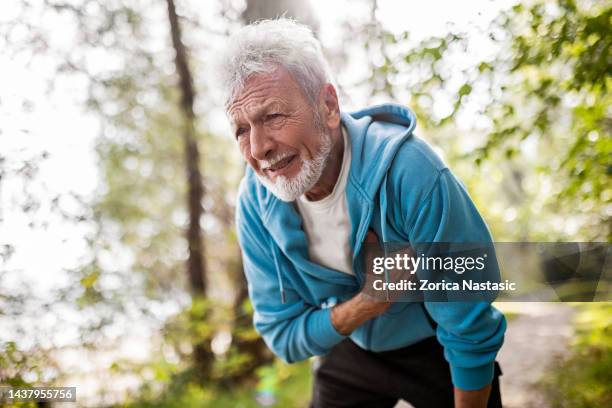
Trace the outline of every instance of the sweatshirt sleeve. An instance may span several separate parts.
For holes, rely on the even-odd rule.
[[[477,390],[491,383],[494,375],[494,360],[503,342],[506,325],[505,317],[487,301],[425,302],[425,307],[438,325],[436,333],[438,339],[444,348],[445,357],[450,364],[452,380],[456,387],[466,390]],[[410,241],[416,243],[455,243],[459,242],[486,243],[491,242],[491,236],[486,225],[462,184],[446,169],[440,170],[433,186],[408,224]]]
[[[303,360],[315,355],[325,354],[335,345],[346,337],[338,333],[331,323],[331,308],[323,309],[307,304],[284,279],[283,284],[284,302],[282,301],[280,281],[282,272],[278,270],[281,266],[273,247],[273,243],[259,216],[248,200],[241,198],[238,203],[236,214],[236,222],[239,242],[242,252],[243,266],[248,285],[248,291],[254,310],[253,320],[255,328],[270,349],[285,362],[291,363]]]

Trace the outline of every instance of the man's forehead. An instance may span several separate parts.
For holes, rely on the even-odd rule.
[[[271,73],[259,74],[255,74],[249,78],[228,107],[228,113],[231,118],[241,114],[246,110],[250,112],[255,111],[263,110],[275,105],[281,104],[289,102],[292,98],[299,97],[299,89],[296,83],[290,75],[283,68],[278,68]]]
[[[241,119],[245,114],[251,116],[256,116],[260,115],[269,110],[277,109],[285,105],[281,103],[281,101],[276,98],[267,98],[262,102],[254,101],[250,104],[248,103],[243,106],[231,108],[228,111],[228,116],[232,124]]]

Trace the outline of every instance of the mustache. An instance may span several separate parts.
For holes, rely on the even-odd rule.
[[[279,162],[293,155],[295,153],[289,152],[283,152],[276,154],[273,158],[266,160],[258,160],[258,164],[261,169],[267,169],[273,166]]]

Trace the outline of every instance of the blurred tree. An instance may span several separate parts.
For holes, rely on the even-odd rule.
[[[57,198],[39,190],[41,167],[49,156],[48,151],[28,152],[24,149],[3,151],[0,154],[0,331],[0,384],[18,387],[26,387],[52,381],[56,378],[58,371],[57,361],[42,347],[34,342],[20,342],[31,328],[31,320],[23,321],[24,316],[31,317],[31,312],[40,315],[48,311],[48,306],[37,297],[31,293],[29,282],[23,278],[21,270],[10,266],[11,259],[18,249],[11,234],[6,234],[6,223],[11,216],[24,220],[29,230],[44,229],[49,226],[49,219],[43,215]],[[35,406],[49,406],[45,403],[23,402],[15,405],[24,407]],[[28,129],[22,129],[23,133],[29,133]],[[37,329],[42,334],[44,329]]]
[[[22,49],[30,49],[35,40],[45,43],[44,51],[58,58],[58,74],[84,80],[88,87],[86,106],[100,118],[102,128],[96,147],[103,180],[87,218],[97,226],[88,240],[92,255],[88,263],[71,271],[80,289],[68,288],[60,294],[67,300],[74,301],[82,313],[89,312],[95,317],[82,327],[82,343],[92,347],[98,346],[122,313],[136,320],[149,319],[153,325],[163,325],[165,339],[181,359],[190,356],[196,358],[196,366],[177,380],[182,381],[192,374],[202,383],[206,378],[230,384],[250,379],[260,365],[270,361],[271,355],[252,327],[250,307],[233,226],[235,191],[241,172],[231,140],[209,133],[196,118],[209,114],[204,108],[212,106],[201,80],[194,78],[190,63],[199,68],[210,49],[204,42],[195,57],[188,55],[185,43],[195,41],[188,32],[198,30],[202,39],[223,36],[202,26],[183,5],[167,0],[163,10],[158,3],[84,0],[80,3],[46,0],[41,15],[63,15],[77,27],[71,48],[55,48],[48,33],[36,27],[36,18],[25,13],[19,22],[28,26],[29,37]],[[270,2],[268,7],[256,9],[274,16],[293,12],[285,7],[307,10],[304,4]],[[229,347],[214,360],[210,341],[229,330],[234,334]],[[175,316],[156,316],[150,306],[155,304],[178,304],[185,308]],[[165,37],[154,28],[170,21],[170,36]],[[200,172],[198,143],[205,146],[202,165],[204,176]],[[135,366],[124,363],[115,365],[115,372],[123,367],[128,371]],[[107,284],[117,279],[124,281],[119,287]],[[207,278],[206,269],[221,272]],[[208,230],[205,238],[200,235],[201,226]],[[204,246],[213,255],[204,258]],[[221,8],[217,12],[221,15],[232,12]],[[227,314],[225,306],[230,306],[234,312]],[[188,231],[186,241],[182,233],[184,227]],[[192,293],[188,302],[185,291]],[[174,75],[180,79],[175,87]],[[189,266],[185,275],[184,262]],[[188,178],[183,178],[186,167]]]
[[[494,64],[480,63],[478,67],[480,76],[488,76],[488,71],[497,70],[495,77],[506,74],[499,85],[500,97],[493,99],[484,112],[492,121],[493,127],[485,144],[476,151],[477,160],[488,158],[492,149],[502,150],[509,160],[531,139],[537,144],[543,159],[538,164],[540,170],[549,175],[558,188],[552,191],[551,211],[564,213],[578,219],[579,229],[572,235],[579,239],[597,239],[610,241],[612,237],[612,213],[611,163],[612,151],[610,109],[612,99],[608,91],[611,85],[612,57],[610,50],[612,35],[609,29],[612,11],[610,2],[560,0],[556,2],[540,2],[528,7],[517,5],[499,19],[500,34],[507,36],[511,42],[510,48]],[[473,89],[469,81],[462,86]]]
[[[319,30],[319,25],[310,1],[282,0],[246,0],[246,7],[242,13],[242,18],[245,23],[249,24],[260,20],[277,18],[282,16],[295,19],[297,21],[310,27],[315,32]]]
[[[611,10],[609,2],[559,0],[555,2],[535,2],[530,6],[518,5],[500,15],[481,36],[480,46],[498,49],[494,56],[482,59],[473,39],[466,33],[450,33],[444,37],[427,39],[415,45],[410,41],[408,32],[394,34],[385,29],[374,17],[367,29],[374,34],[368,41],[378,45],[370,54],[371,61],[370,76],[363,81],[372,84],[370,93],[374,99],[389,96],[414,108],[423,132],[436,144],[444,147],[445,156],[464,177],[478,201],[485,203],[496,202],[497,209],[481,205],[501,239],[539,239],[610,240],[612,236],[612,192],[610,180],[611,167],[610,74],[612,67],[610,22]],[[472,162],[477,164],[485,177],[475,177]],[[500,206],[499,196],[505,197],[505,205]],[[470,117],[471,124],[465,125],[465,117]]]
[[[176,11],[174,0],[167,0],[168,12],[172,42],[175,52],[175,62],[179,80],[179,85],[181,93],[180,108],[182,115],[183,138],[188,189],[188,204],[189,220],[187,234],[187,238],[189,254],[188,261],[188,274],[191,291],[196,301],[206,301],[206,278],[205,259],[201,229],[203,191],[200,167],[200,156],[196,136],[196,120],[194,112],[194,105],[195,93],[191,71],[189,67],[187,52],[183,43],[180,23]],[[210,345],[210,338],[205,337],[194,343],[194,352],[197,376],[202,384],[208,377],[214,357]],[[206,312],[201,318],[205,322],[208,314]]]
[[[229,352],[236,364],[231,364],[225,379],[226,383],[238,382],[250,379],[259,367],[271,361],[272,355],[260,336],[255,332],[252,322],[252,307],[249,301],[247,283],[242,270],[242,264],[239,262],[234,264],[235,268],[230,269],[234,271],[235,287],[234,313],[235,317],[233,334],[235,338]],[[318,22],[314,16],[310,1],[285,0],[281,1],[259,0],[247,0],[246,7],[242,12],[241,18],[244,23],[249,24],[261,20],[284,16],[295,19],[300,22],[307,25],[316,32],[318,28]],[[225,228],[234,232],[233,211],[223,216]]]
[[[217,214],[233,204],[233,194],[240,173],[227,152],[228,140],[210,134],[195,122],[194,102],[196,84],[189,89],[182,85],[194,82],[182,75],[178,86],[173,86],[175,71],[184,75],[188,57],[180,52],[181,43],[178,12],[166,2],[159,3],[84,0],[79,3],[48,0],[42,6],[23,1],[21,15],[6,29],[25,28],[25,37],[10,44],[12,49],[38,59],[51,56],[50,61],[57,64],[56,76],[50,84],[62,76],[87,84],[86,107],[100,117],[101,133],[96,145],[102,177],[99,193],[89,205],[87,220],[97,226],[88,241],[91,252],[88,263],[71,271],[73,282],[60,292],[60,299],[74,303],[82,316],[81,339],[83,347],[98,347],[111,341],[120,342],[121,336],[108,337],[108,329],[127,333],[126,319],[158,329],[170,318],[183,322],[181,338],[166,331],[164,341],[152,337],[153,348],[168,343],[179,357],[196,357],[198,367],[188,371],[196,378],[209,378],[213,359],[210,342],[218,325],[211,313],[214,303],[206,299],[205,261],[200,230],[203,225],[211,229],[206,244],[216,256],[208,262],[223,275],[227,266],[237,256],[234,234],[219,227]],[[57,46],[42,22],[61,19],[74,34],[71,47]],[[206,154],[209,194],[204,198],[196,143],[204,141],[217,147]],[[166,24],[170,19],[173,37],[154,28]],[[182,309],[177,315],[160,314],[154,310]],[[34,55],[37,42],[44,44],[39,55]],[[189,244],[183,234],[184,228],[188,230]],[[202,204],[208,209],[208,214],[202,212]],[[189,206],[183,198],[190,196]],[[185,262],[190,267],[185,274]],[[184,177],[186,166],[188,179]]]

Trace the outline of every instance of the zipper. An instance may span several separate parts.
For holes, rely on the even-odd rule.
[[[356,236],[356,241],[354,250],[352,263],[353,269],[356,272],[355,275],[358,281],[360,289],[365,281],[362,268],[358,268],[356,262],[359,258],[358,256],[361,251],[363,242],[373,214],[373,206],[369,202],[365,204],[367,205],[365,217],[362,217],[362,221],[360,223],[359,229]]]
[[[273,242],[270,243],[272,255],[276,271],[277,279],[279,284],[279,288],[281,304],[286,304],[286,296],[283,283],[281,269],[279,263],[277,250],[276,246]]]

